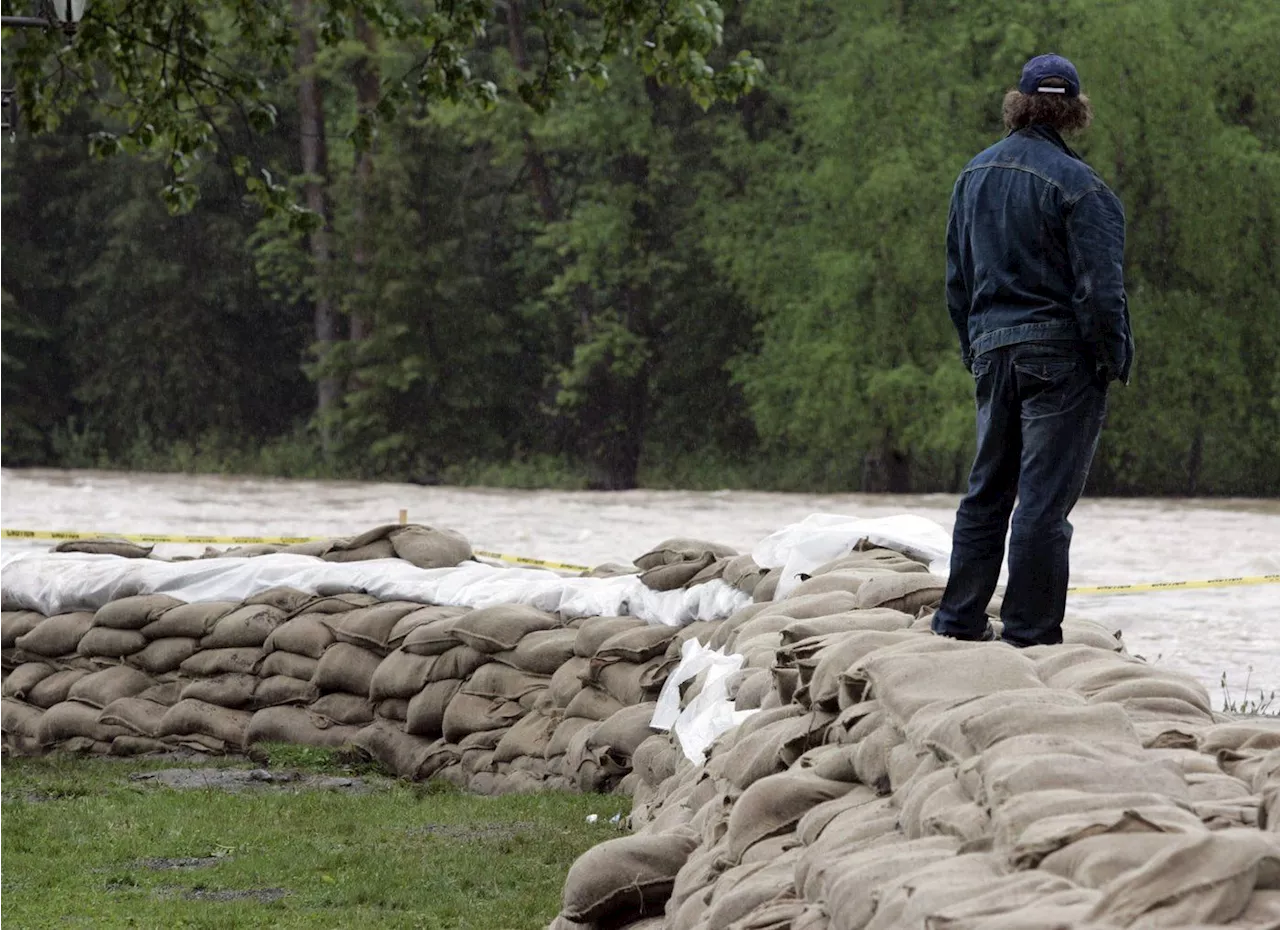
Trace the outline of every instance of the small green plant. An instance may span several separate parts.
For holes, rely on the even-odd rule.
[[[362,753],[352,748],[333,749],[274,742],[266,742],[255,745],[249,757],[265,767],[276,769],[288,769],[325,774],[352,775],[389,774],[380,763],[366,759]]]
[[[1250,696],[1251,675],[1253,670],[1251,665],[1247,671],[1243,691],[1238,699],[1233,695],[1229,685],[1226,670],[1222,673],[1220,681],[1223,694],[1223,711],[1230,714],[1258,716],[1280,716],[1280,706],[1277,702],[1277,693],[1274,689],[1268,692],[1260,688],[1255,698]]]

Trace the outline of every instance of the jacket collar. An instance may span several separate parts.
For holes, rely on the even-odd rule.
[[[1028,136],[1040,139],[1050,143],[1077,160],[1082,160],[1080,155],[1067,145],[1060,133],[1050,126],[1042,124],[1034,124],[1017,131]]]

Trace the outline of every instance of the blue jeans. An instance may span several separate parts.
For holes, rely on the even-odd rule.
[[[962,639],[981,640],[988,629],[985,611],[997,586],[1011,514],[1013,527],[1009,537],[1009,574],[1001,610],[1004,641],[1016,646],[1060,643],[1069,573],[1069,548],[1073,529],[1067,518],[1083,490],[1105,415],[1107,391],[1088,355],[1074,344],[1042,342],[1011,345],[982,354],[972,362],[976,382],[978,446],[967,493],[957,509],[948,585],[932,623],[933,632]]]

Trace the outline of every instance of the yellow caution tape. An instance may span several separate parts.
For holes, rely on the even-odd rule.
[[[1078,595],[1101,594],[1105,595],[1180,590],[1200,589],[1280,583],[1280,573],[1255,576],[1245,576],[1200,580],[1174,581],[1121,585],[1106,585],[1068,588],[1068,593]]]
[[[325,540],[333,537],[313,536],[294,536],[288,537],[138,534],[68,531],[45,531],[2,529],[0,537],[8,539],[49,540],[64,541],[114,539],[148,543],[221,544],[279,544],[288,545]],[[1280,583],[1280,573],[1211,579],[1076,587],[1068,588],[1068,593],[1075,595],[1109,595],[1179,590],[1205,589]],[[587,566],[519,556],[483,550],[473,550],[476,556],[524,565],[568,572],[585,572],[591,569]]]
[[[504,554],[482,550],[473,550],[474,554],[482,557],[510,562],[518,564],[563,571],[580,572],[590,571],[590,566],[584,566]]]

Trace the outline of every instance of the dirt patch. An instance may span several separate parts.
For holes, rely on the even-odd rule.
[[[426,835],[439,836],[451,839],[474,840],[509,839],[524,831],[535,828],[535,823],[516,821],[510,823],[466,824],[426,824],[413,827],[406,831],[411,835]]]
[[[166,769],[132,774],[129,779],[134,782],[153,783],[180,790],[201,789],[234,792],[275,788],[297,790],[326,790],[357,794],[368,793],[380,787],[361,777],[313,775],[294,771],[270,771],[263,769],[224,769],[191,767]]]
[[[220,863],[230,861],[230,857],[222,856],[208,856],[204,857],[146,858],[129,863],[125,866],[132,869],[141,868],[153,870],[176,870],[195,869],[212,867]]]

